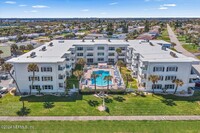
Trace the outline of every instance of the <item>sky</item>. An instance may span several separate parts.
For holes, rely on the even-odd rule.
[[[95,17],[102,18],[100,17],[108,18],[112,17],[113,18],[123,18],[127,17],[132,18],[145,17],[149,18],[150,17],[200,17],[200,0],[0,0],[0,18],[76,18],[74,17],[83,18]]]

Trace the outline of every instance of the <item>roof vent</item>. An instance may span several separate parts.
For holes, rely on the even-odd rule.
[[[93,38],[92,41],[93,42],[95,42]]]
[[[125,41],[128,42],[128,39],[126,37]]]
[[[172,57],[177,58],[179,57],[176,55],[177,54],[171,51],[170,54]]]
[[[111,42],[110,38],[109,40],[108,38],[108,42]]]
[[[85,39],[82,39],[82,42],[85,42]]]
[[[36,57],[36,52],[32,52],[30,55],[31,59],[32,58]]]
[[[52,48],[53,44],[52,42],[48,44],[50,45],[48,46],[51,46]]]
[[[166,51],[166,47],[164,46],[161,47],[162,50]]]

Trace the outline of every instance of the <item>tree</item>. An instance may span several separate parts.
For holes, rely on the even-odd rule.
[[[34,49],[33,45],[29,44],[26,46],[27,51],[28,50],[33,50]]]
[[[155,85],[158,81],[160,79],[158,75],[150,75],[148,78],[148,80],[152,82],[153,83],[152,87],[153,91],[154,94],[154,89]]]
[[[21,45],[20,47],[19,45],[19,49],[24,52],[25,48],[26,49],[25,45]]]
[[[96,92],[96,80],[99,76],[100,75],[94,73],[90,76],[92,77],[90,78],[94,80],[95,88],[95,94]]]
[[[15,84],[18,91],[21,97],[22,94],[18,85],[18,84],[15,79],[11,73],[11,72],[13,65],[12,65],[8,63],[4,63],[2,67],[4,71],[6,71],[10,76],[13,80],[13,81]],[[22,100],[23,107],[21,108],[24,108],[24,101]]]
[[[128,86],[130,78],[131,80],[131,75],[129,73],[125,73],[124,76],[126,79],[126,89]]]
[[[116,50],[117,54],[117,61],[119,58],[119,54],[123,53],[122,52],[121,48],[117,48]]]
[[[145,32],[149,32],[150,28],[149,25],[149,21],[146,20],[145,22],[145,26],[144,30]]]
[[[121,68],[124,66],[124,62],[121,60],[120,59],[117,63],[117,64],[120,68],[120,72],[121,72]]]
[[[35,78],[35,71],[36,73],[39,69],[37,65],[38,64],[32,63],[30,64],[29,64],[27,69],[28,69],[29,72],[33,72],[33,75],[31,79],[32,80],[32,84],[30,90],[30,96],[31,94],[31,90],[33,89],[33,85]]]
[[[74,72],[73,73],[78,79],[79,81],[82,75],[83,75],[83,71],[77,70]]]
[[[107,90],[109,90],[109,82],[113,80],[112,79],[113,77],[109,75],[110,76],[105,76],[104,79],[105,80],[107,81]]]
[[[82,71],[85,64],[86,64],[86,60],[84,58],[80,58],[79,60],[78,58],[77,64],[81,65],[81,66]]]
[[[176,85],[175,89],[174,94],[176,94],[178,87],[183,85],[185,83],[180,79],[176,79],[171,82],[176,84]]]
[[[39,96],[41,94],[41,90],[42,90],[40,86],[39,88],[37,88],[38,93],[39,91]]]
[[[18,51],[18,46],[16,44],[12,44],[11,47],[11,49],[12,53],[16,54],[17,49]]]

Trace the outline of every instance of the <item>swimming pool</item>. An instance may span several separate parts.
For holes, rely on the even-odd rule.
[[[96,79],[96,85],[99,86],[107,86],[107,81],[105,80],[104,79],[105,76],[109,76],[110,75],[109,71],[100,70],[92,72],[99,75]],[[92,85],[95,85],[95,83],[94,79],[90,80],[92,81]],[[109,81],[109,85],[113,84],[112,83],[112,81]]]

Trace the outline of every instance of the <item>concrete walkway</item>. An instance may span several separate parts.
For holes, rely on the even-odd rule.
[[[133,121],[137,120],[141,121],[143,120],[158,121],[171,120],[169,121],[186,120],[200,120],[200,116],[44,116],[38,117],[40,116],[35,117],[29,116],[22,117],[16,116],[17,117],[7,116],[1,116],[0,119],[0,121],[94,121],[98,120],[113,121],[111,120],[124,121],[133,120]]]

